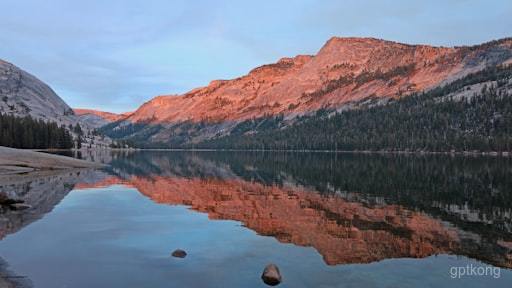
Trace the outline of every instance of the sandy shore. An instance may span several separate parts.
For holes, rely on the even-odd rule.
[[[55,155],[27,150],[4,147],[0,146],[0,175],[4,175],[26,173],[35,171],[77,168],[99,168],[103,167],[103,164],[95,163],[59,155]]]

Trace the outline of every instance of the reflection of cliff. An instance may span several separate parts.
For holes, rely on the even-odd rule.
[[[359,203],[348,202],[340,197],[323,197],[315,192],[275,186],[266,186],[256,183],[234,180],[204,180],[180,178],[154,178],[150,180],[145,178],[133,177],[130,182],[141,192],[157,202],[190,205],[192,209],[207,213],[211,219],[229,219],[241,221],[248,227],[263,235],[275,236],[279,241],[304,246],[312,246],[318,250],[328,264],[371,262],[394,257],[421,257],[453,250],[458,244],[457,234],[437,221],[423,214],[410,211],[394,205],[371,208]]]
[[[121,179],[112,178],[99,185],[104,186],[116,183],[133,186],[157,202],[192,205],[193,209],[209,213],[210,218],[238,220],[262,235],[272,235],[281,241],[317,248],[328,264],[368,262],[391,257],[422,257],[437,253],[451,253],[469,256],[498,266],[512,267],[511,203],[512,169],[510,159],[501,158],[438,157],[312,153],[226,152],[198,152],[140,151],[129,153],[113,153],[108,171]]]
[[[180,205],[189,205],[194,210],[207,213],[211,219],[227,219],[240,221],[246,226],[262,235],[272,236],[282,242],[314,247],[323,257],[326,263],[330,265],[349,263],[367,263],[388,258],[405,257],[423,257],[440,253],[456,253],[479,258],[476,252],[481,248],[459,238],[462,232],[424,214],[409,210],[397,205],[387,205],[371,206],[357,202],[350,202],[337,195],[326,196],[298,186],[269,186],[258,183],[235,179],[169,177],[155,176],[149,177],[133,176],[126,180],[110,178],[107,183],[119,183],[136,187],[142,193],[156,202]],[[487,251],[489,259],[485,260],[499,266],[512,267],[508,252],[496,256],[497,252]]]
[[[10,199],[22,200],[32,207],[26,210],[14,211],[5,206],[0,206],[0,239],[19,230],[27,225],[40,218],[45,214],[51,211],[73,188],[76,183],[84,181],[91,182],[97,182],[99,177],[103,177],[101,172],[84,169],[76,169],[68,171],[44,171],[33,173],[26,175],[16,175],[9,177],[2,177],[0,183],[0,194]]]
[[[434,214],[450,222],[456,218],[461,222],[476,224],[493,223],[492,227],[487,227],[488,233],[512,233],[512,187],[512,159],[506,158],[423,156],[309,153],[251,152],[217,152],[164,152],[144,151],[123,155],[114,154],[111,169],[117,175],[123,178],[128,178],[133,175],[147,176],[151,175],[189,177],[239,178],[248,181],[257,181],[268,185],[292,183],[309,187],[323,194],[332,194],[339,191],[363,196],[369,201],[383,199],[388,203],[399,204],[413,210],[420,210],[430,215]],[[481,230],[482,226],[465,227]],[[512,235],[507,241],[512,241]]]
[[[106,177],[104,173],[98,171],[87,169],[73,169],[66,171],[61,170],[47,171],[40,171],[22,175],[5,175],[0,177],[0,198],[22,200],[26,204],[30,205],[29,209],[16,211],[12,210],[7,206],[0,205],[0,239],[19,230],[42,217],[49,212],[72,190],[76,183],[81,182],[97,183],[101,178]],[[20,276],[8,270],[7,264],[0,258],[0,287],[32,287],[30,279]]]

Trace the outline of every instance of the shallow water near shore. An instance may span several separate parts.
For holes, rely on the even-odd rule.
[[[283,287],[508,287],[512,281],[511,209],[512,197],[512,160],[505,158],[481,158],[380,155],[343,155],[311,153],[213,152],[150,152],[140,151],[79,155],[83,158],[108,163],[109,167],[92,175],[83,173],[65,191],[52,199],[36,202],[47,209],[6,214],[4,222],[19,229],[2,229],[4,238],[0,242],[0,255],[14,272],[31,280],[35,287],[265,287],[260,278],[264,266],[269,263],[278,264],[283,277]],[[460,275],[458,267],[497,267],[485,275]],[[172,258],[170,253],[179,247],[189,253],[185,259]],[[49,180],[41,180],[22,191],[28,195]],[[39,220],[17,221],[27,217],[25,213],[37,214]]]

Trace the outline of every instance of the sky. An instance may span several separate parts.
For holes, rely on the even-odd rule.
[[[255,67],[299,54],[315,54],[329,38],[335,36],[372,37],[412,44],[425,44],[447,46],[469,45],[512,36],[512,0],[483,1],[457,0],[401,1],[377,1],[281,0],[238,1],[110,0],[71,1],[67,0],[0,0],[0,59],[8,61],[34,75],[52,87],[71,107],[95,109],[114,112],[125,112],[134,110],[143,103],[158,95],[181,94],[194,88],[207,85],[211,80],[235,78],[245,74]]]

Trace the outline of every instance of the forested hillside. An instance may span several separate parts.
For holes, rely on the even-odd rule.
[[[359,108],[337,112],[330,110],[319,110],[313,115],[299,117],[292,123],[284,121],[282,116],[255,119],[242,122],[227,136],[205,141],[189,147],[204,148],[243,149],[344,150],[401,151],[512,151],[512,65],[488,68],[432,90],[390,101],[386,104],[360,105]],[[367,99],[366,103],[372,103],[371,99]]]

